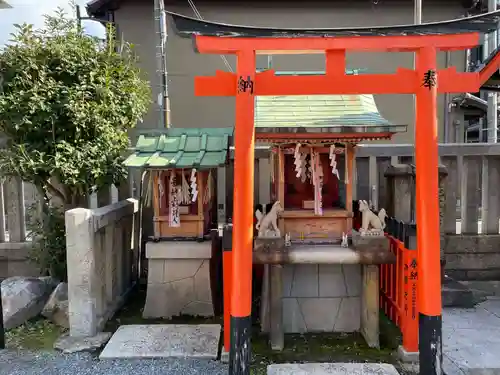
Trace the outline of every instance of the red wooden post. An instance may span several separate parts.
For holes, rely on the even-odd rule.
[[[238,275],[232,279],[231,312],[231,344],[229,370],[231,375],[249,375],[249,368],[251,353],[251,322],[252,268],[254,198],[254,156],[255,136],[254,113],[255,51],[251,50],[245,50],[237,53],[236,109],[235,134],[234,186],[233,241],[233,262],[232,269],[233,275]]]
[[[419,306],[419,334],[420,374],[431,375],[437,374],[441,375],[442,351],[441,281],[440,252],[439,204],[438,181],[438,138],[437,115],[437,88],[438,84],[437,61],[437,53],[434,47],[428,46],[420,49],[417,53],[417,70],[421,83],[416,93],[416,128],[415,133],[416,189],[417,242]]]

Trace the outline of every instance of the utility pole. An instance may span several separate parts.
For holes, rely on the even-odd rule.
[[[154,0],[154,16],[156,32],[156,56],[158,65],[157,72],[160,84],[160,88],[158,96],[157,103],[159,109],[158,128],[162,129],[166,127],[168,128],[171,126],[170,115],[170,102],[168,92],[167,63],[166,65],[167,32],[166,16],[165,11],[164,0]]]
[[[488,143],[497,143],[498,139],[498,114],[497,109],[498,105],[497,100],[497,92],[488,92],[487,97],[488,106],[487,113],[487,139]],[[495,31],[488,35],[485,39],[485,44],[483,48],[483,55],[484,61],[497,47],[498,43],[497,36],[497,32]],[[488,0],[488,12],[496,11],[497,7],[496,0]]]

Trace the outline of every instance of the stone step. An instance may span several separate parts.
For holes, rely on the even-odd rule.
[[[309,375],[311,374],[318,375],[399,375],[399,373],[393,365],[377,363],[308,363],[302,364],[298,363],[296,364],[275,364],[267,366],[267,375]]]
[[[485,296],[481,296],[479,293],[475,293],[469,288],[465,285],[448,277],[445,277],[442,284],[442,299],[443,307],[451,307],[472,308],[486,299]]]
[[[221,325],[217,324],[184,325],[180,324],[158,324],[154,325],[125,325],[120,327],[111,338],[101,354],[99,359],[130,359],[153,358],[184,358],[215,359],[217,358],[221,332]]]

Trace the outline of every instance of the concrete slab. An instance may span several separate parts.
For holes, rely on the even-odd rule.
[[[67,354],[81,352],[93,352],[98,350],[104,346],[109,340],[112,334],[108,332],[103,332],[91,337],[75,337],[65,334],[58,338],[54,344],[54,349],[59,350]]]
[[[399,374],[395,367],[389,364],[369,363],[308,363],[304,364],[275,364],[267,366],[267,375],[308,375],[312,374],[317,375],[399,375]]]
[[[112,337],[100,355],[100,359],[123,359],[146,358],[165,358],[170,357],[216,359],[218,352],[219,344],[221,333],[221,326],[217,324],[195,325],[167,325],[160,324],[156,325],[129,325],[121,326]]]
[[[460,375],[464,374],[471,375],[500,375],[500,321],[500,299],[490,299],[471,309],[452,308],[443,310],[443,340],[444,370],[447,375]]]

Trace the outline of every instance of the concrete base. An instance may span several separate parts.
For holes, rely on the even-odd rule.
[[[54,349],[59,350],[67,354],[81,352],[93,352],[98,350],[104,346],[110,339],[112,334],[108,332],[103,332],[91,337],[73,337],[68,335],[64,335],[59,338],[54,344]]]
[[[419,352],[409,352],[405,350],[402,346],[399,346],[397,352],[397,356],[400,361],[406,363],[418,363],[419,361]]]
[[[283,328],[285,333],[324,332],[350,332],[359,331],[360,325],[361,265],[321,265],[299,264],[297,265],[285,265],[283,272]]]
[[[229,363],[229,352],[222,350],[221,355],[221,362],[224,363]]]
[[[100,355],[100,359],[125,359],[148,358],[166,358],[170,357],[185,358],[217,359],[221,330],[221,326],[216,324],[198,325],[165,325],[135,325],[121,326],[112,337]]]
[[[168,318],[179,315],[204,316],[209,317],[214,315],[214,310],[212,302],[212,294],[210,280],[210,271],[211,245],[209,241],[200,243],[192,241],[177,242],[173,241],[165,241],[163,242],[150,242],[146,244],[146,256],[148,260],[148,281],[146,302],[143,313],[144,318]]]
[[[347,374],[352,375],[399,375],[399,374],[395,367],[389,364],[369,363],[308,363],[306,364],[275,364],[267,366],[267,375],[308,375],[312,374],[319,375],[343,375]]]

